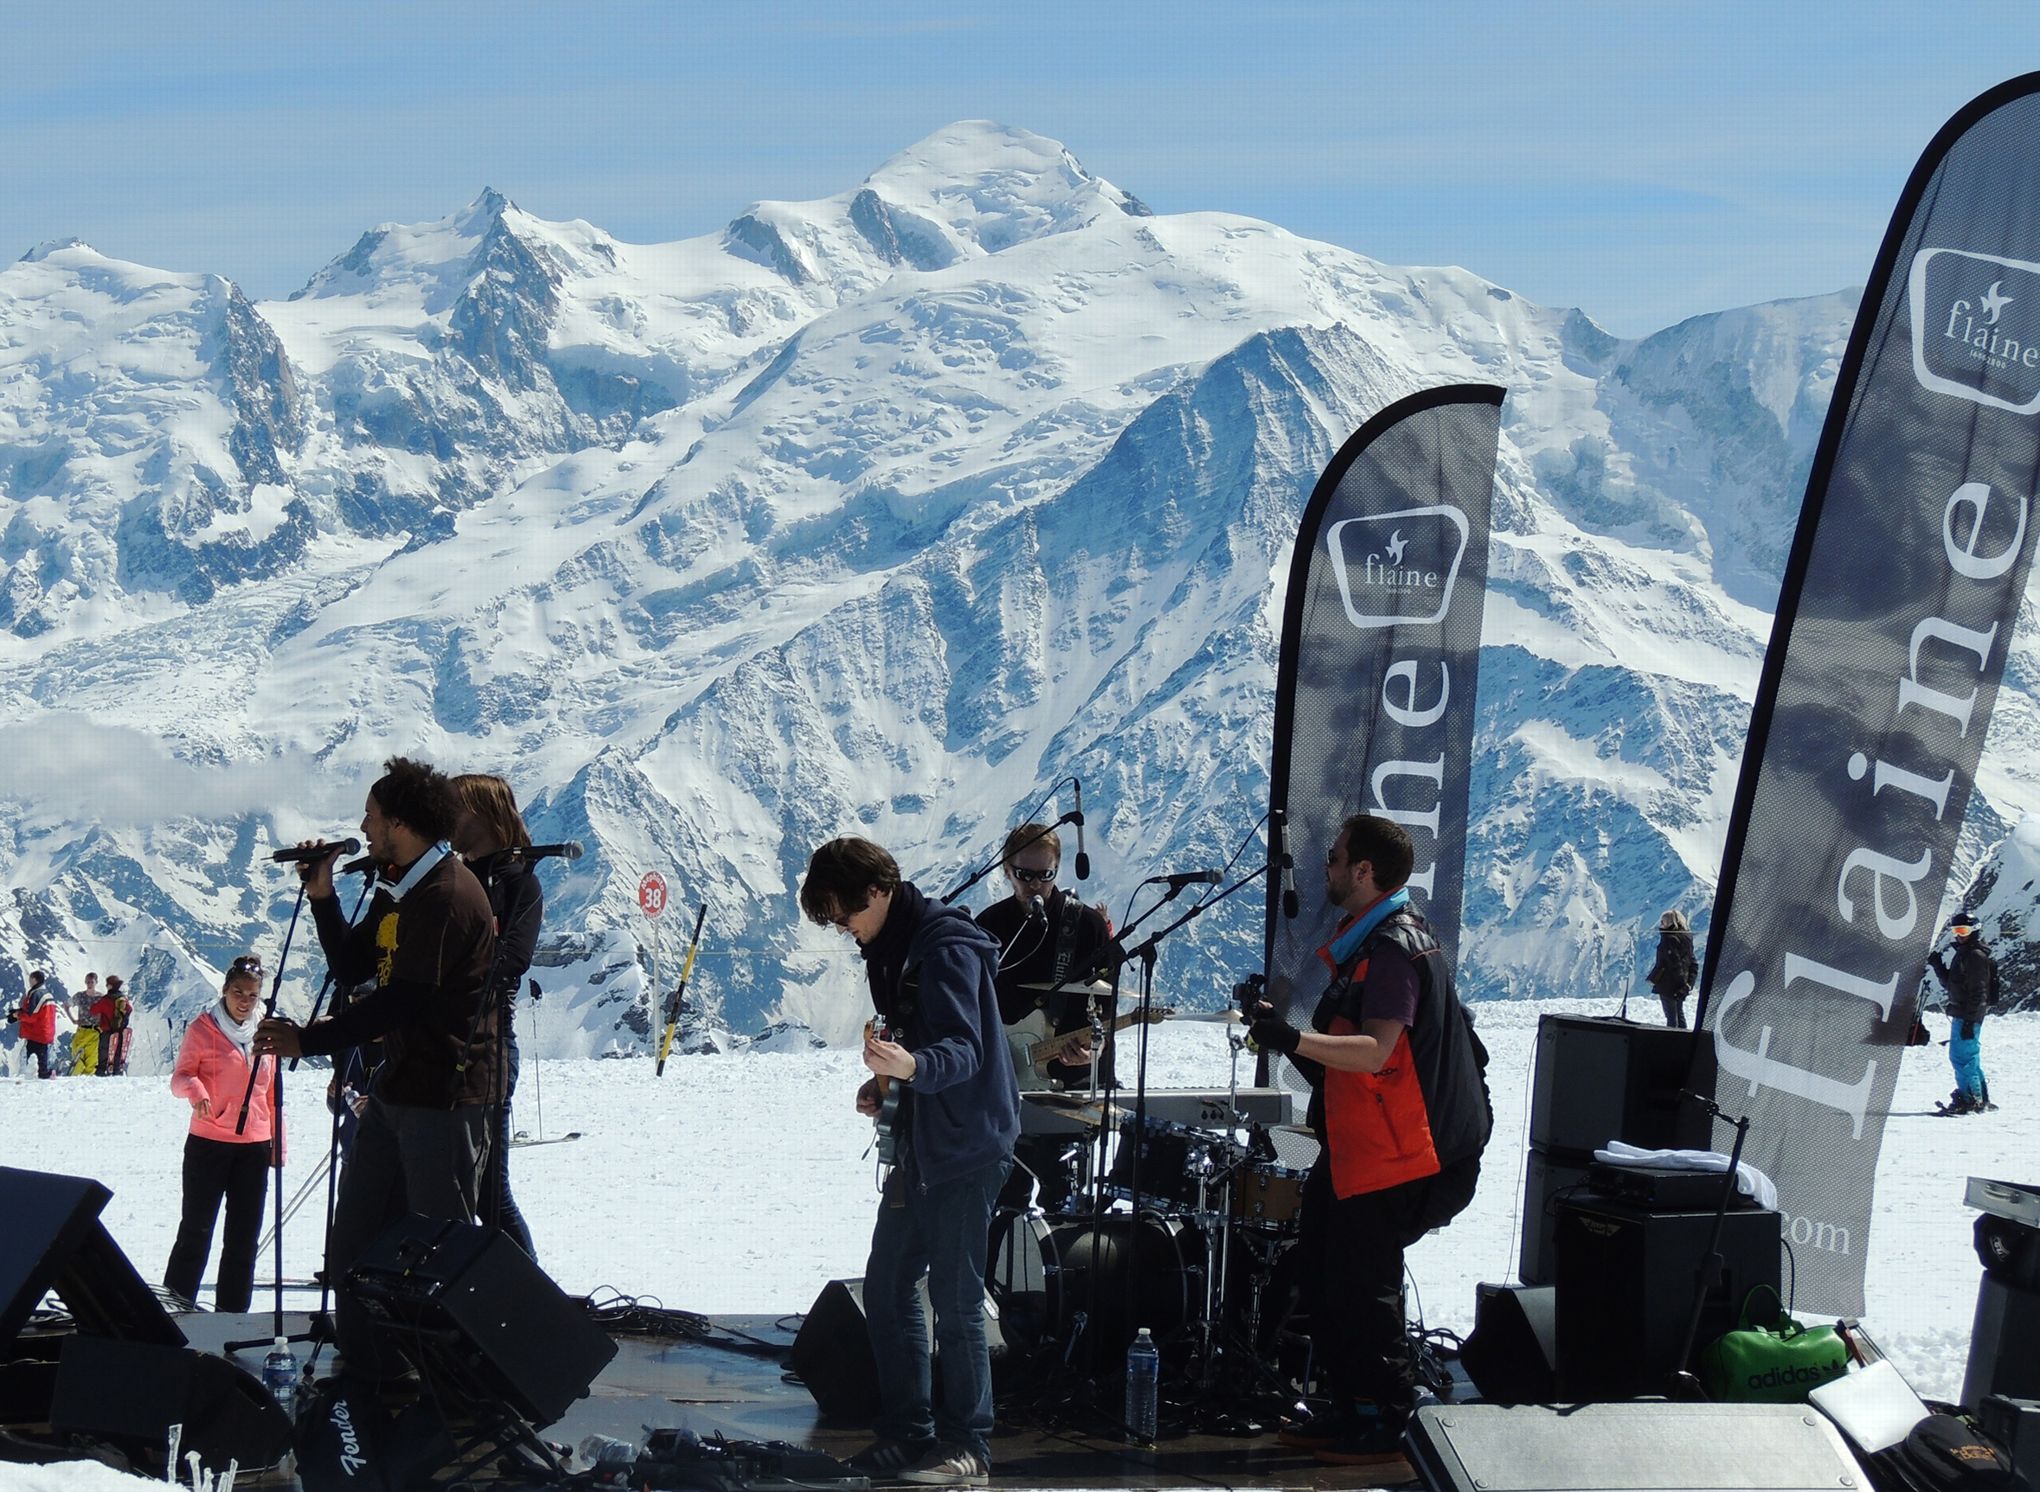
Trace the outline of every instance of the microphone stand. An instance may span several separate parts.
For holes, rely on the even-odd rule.
[[[1696,1272],[1693,1301],[1672,1380],[1682,1396],[1695,1401],[1705,1401],[1707,1396],[1690,1364],[1709,1292],[1719,1283],[1725,1263],[1719,1244],[1726,1212],[1739,1184],[1739,1163],[1751,1120],[1745,1115],[1732,1119],[1711,1098],[1683,1089],[1681,1095],[1703,1106],[1717,1120],[1734,1125],[1736,1133],[1723,1185],[1711,1221],[1705,1252]]]
[[[1136,1310],[1135,1288],[1142,1279],[1140,1227],[1142,1218],[1141,1151],[1146,1135],[1146,1088],[1149,1027],[1158,947],[1163,940],[1268,873],[1265,861],[1230,885],[1194,903],[1183,914],[1129,949],[1124,938],[1181,892],[1177,886],[1098,951],[1084,977],[1086,983],[1110,970],[1116,992],[1119,972],[1128,961],[1139,960],[1141,968],[1134,1104],[1132,1114],[1132,1156],[1129,1168],[1130,1218],[1126,1274],[1121,1282],[1123,1297],[1129,1316]],[[1102,1184],[1094,1198],[1093,1249],[1099,1247],[1103,1192]],[[1093,1267],[1088,1271],[1094,1293],[1100,1271]],[[1091,1319],[1096,1321],[1095,1299]],[[1101,1125],[1101,1149],[1105,1142]]]

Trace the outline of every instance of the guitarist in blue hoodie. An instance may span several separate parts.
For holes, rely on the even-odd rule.
[[[857,1091],[858,1112],[878,1115],[886,1087],[900,1096],[894,1128],[895,1164],[886,1179],[866,1268],[864,1302],[882,1398],[876,1440],[850,1463],[872,1479],[932,1486],[987,1485],[993,1400],[983,1317],[985,1246],[992,1209],[1010,1167],[1018,1126],[1018,1094],[1000,1023],[995,982],[999,946],[963,910],[933,902],[901,874],[893,856],[870,840],[846,836],[815,850],[799,898],[808,919],[849,933],[860,946],[881,1031],[866,1038],[862,1058],[873,1075]],[[931,1411],[931,1369],[916,1287],[927,1275],[944,1382],[941,1412]]]

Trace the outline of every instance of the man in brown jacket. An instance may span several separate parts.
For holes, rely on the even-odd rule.
[[[395,757],[369,792],[361,827],[379,877],[365,916],[350,927],[334,893],[331,857],[300,865],[322,948],[338,987],[375,986],[343,1011],[302,1028],[284,1019],[265,1020],[256,1037],[257,1051],[287,1057],[328,1054],[380,1039],[383,1051],[340,1188],[326,1260],[327,1277],[337,1286],[388,1222],[407,1212],[470,1222],[476,1205],[491,1064],[484,1058],[497,1038],[494,1009],[483,1000],[494,949],[493,917],[484,887],[445,843],[461,810],[451,780],[425,763]],[[393,1373],[397,1365],[367,1336],[365,1319],[343,1288],[335,1315],[341,1348],[352,1371],[371,1378]]]

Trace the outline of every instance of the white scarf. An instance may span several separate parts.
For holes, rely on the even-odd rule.
[[[390,885],[383,885],[380,889],[394,902],[398,902],[426,876],[450,851],[450,845],[442,841],[433,845],[415,861],[400,880]]]
[[[251,1011],[249,1018],[245,1023],[235,1022],[223,999],[211,1010],[210,1015],[215,1024],[240,1050],[245,1060],[252,1061],[251,1048],[253,1038],[263,1018],[262,1006],[258,1003]]]

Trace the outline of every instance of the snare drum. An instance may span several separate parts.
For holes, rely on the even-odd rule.
[[[1305,1181],[1309,1172],[1282,1167],[1269,1162],[1251,1161],[1233,1178],[1232,1217],[1245,1227],[1284,1234],[1295,1231],[1299,1224]]]

